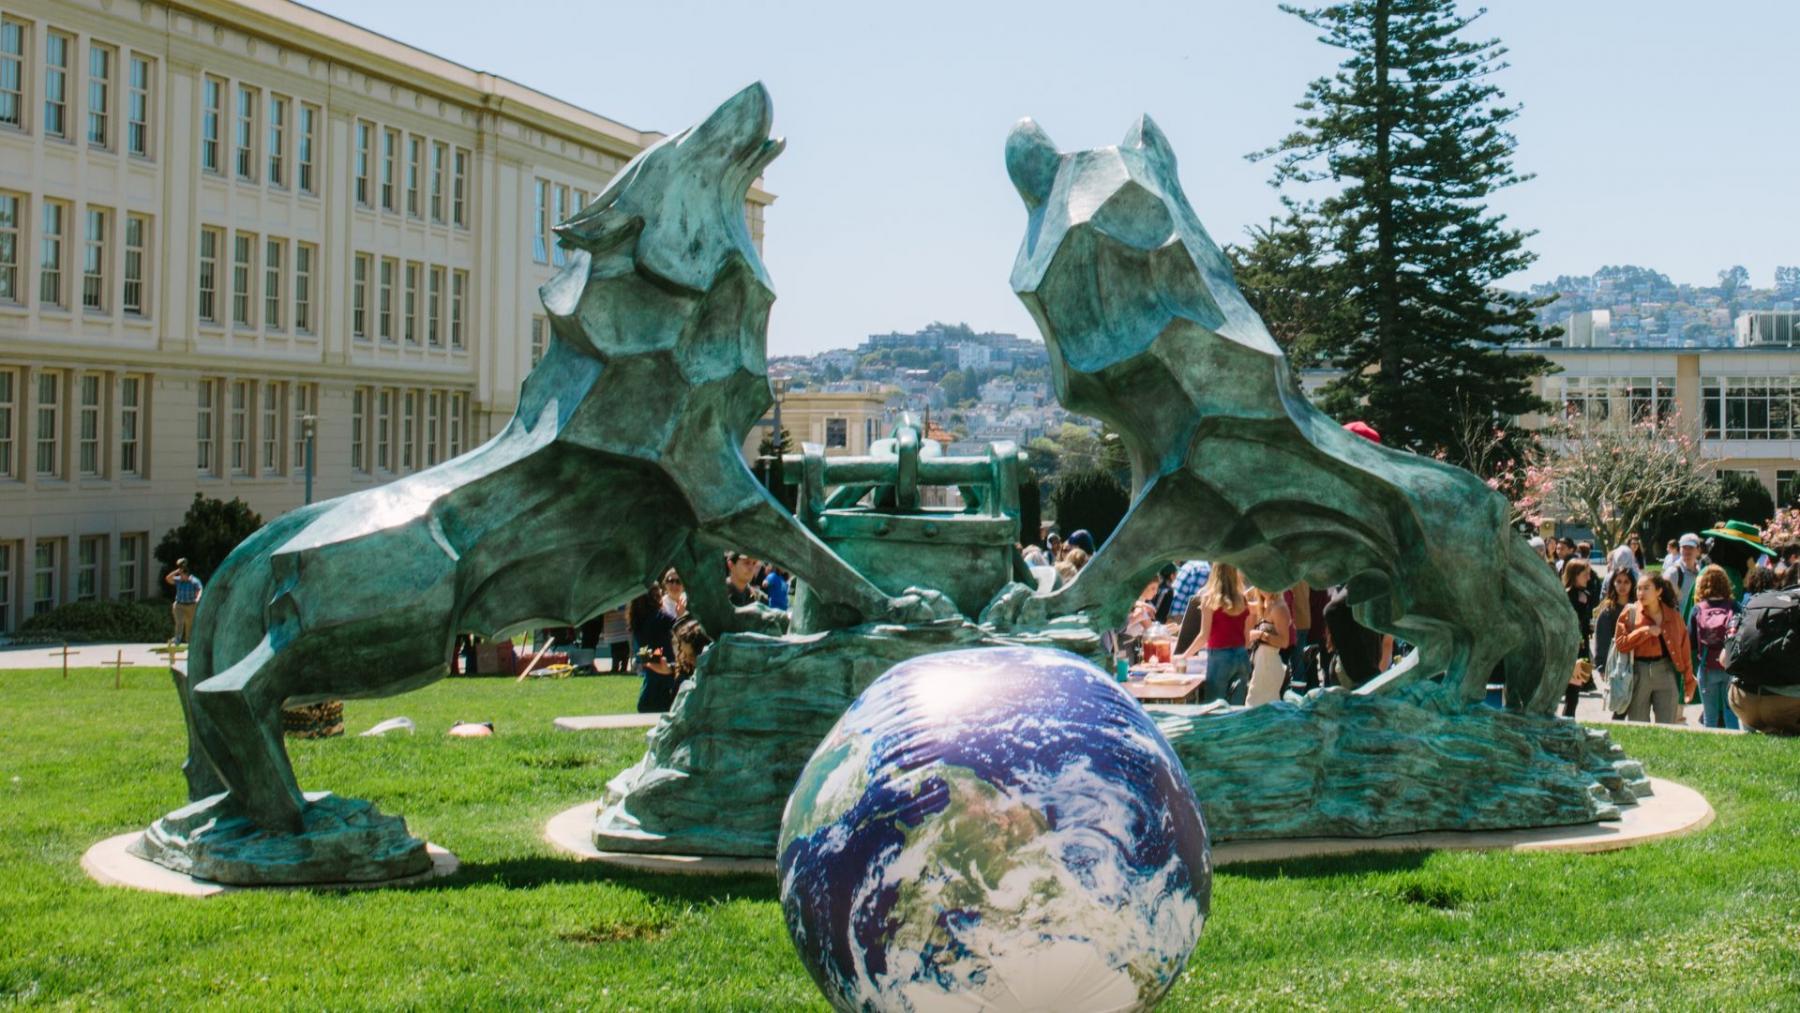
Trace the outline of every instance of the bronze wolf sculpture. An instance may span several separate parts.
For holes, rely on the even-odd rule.
[[[189,798],[273,834],[300,834],[306,805],[283,745],[280,712],[285,703],[392,695],[444,677],[452,641],[462,631],[494,636],[530,626],[578,623],[633,596],[673,561],[687,573],[691,605],[715,634],[742,624],[724,599],[717,548],[746,546],[792,570],[841,607],[842,624],[921,610],[918,597],[891,599],[815,540],[752,476],[738,449],[771,402],[765,367],[766,323],[774,293],[744,221],[746,189],[783,146],[769,136],[770,100],[759,83],[734,96],[702,123],[656,144],[631,161],[588,206],[555,230],[570,253],[568,266],[540,290],[555,333],[546,356],[525,381],[516,415],[494,439],[456,459],[391,483],[291,512],[270,523],[231,553],[214,577],[200,607],[183,696],[190,731]]]
[[[1417,646],[1405,662],[1363,689],[1372,693],[1443,673],[1447,692],[1479,701],[1490,673],[1502,667],[1511,704],[1547,713],[1569,680],[1578,638],[1574,616],[1551,571],[1508,526],[1508,504],[1469,472],[1420,456],[1377,446],[1344,431],[1298,391],[1283,353],[1240,293],[1227,260],[1205,231],[1180,187],[1174,154],[1162,132],[1145,116],[1118,147],[1062,154],[1030,119],[1019,123],[1005,145],[1008,171],[1030,214],[1011,283],[1044,334],[1057,398],[1070,410],[1098,417],[1117,429],[1130,455],[1135,489],[1130,512],[1076,580],[1038,607],[1055,616],[1092,609],[1102,623],[1113,623],[1147,575],[1168,559],[1207,558],[1235,563],[1261,588],[1348,583],[1357,621]]]

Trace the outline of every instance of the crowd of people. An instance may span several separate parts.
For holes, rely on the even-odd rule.
[[[1565,694],[1563,714],[1573,718],[1581,692],[1599,688],[1601,677],[1626,678],[1631,692],[1615,695],[1616,720],[1682,723],[1685,705],[1699,705],[1704,727],[1800,734],[1800,687],[1743,684],[1724,669],[1723,650],[1742,620],[1750,598],[1765,591],[1800,587],[1800,545],[1765,546],[1755,526],[1729,520],[1704,533],[1687,533],[1667,542],[1665,556],[1648,566],[1642,539],[1635,533],[1606,556],[1607,577],[1599,583],[1589,561],[1591,545],[1566,538],[1531,541],[1559,575],[1581,631],[1580,654]],[[1629,667],[1614,654],[1629,655]]]

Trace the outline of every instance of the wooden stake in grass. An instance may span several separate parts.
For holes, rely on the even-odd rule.
[[[115,667],[115,690],[122,689],[122,667],[135,665],[135,663],[123,661],[122,650],[118,650],[114,662],[105,662],[101,663],[103,667]]]
[[[62,675],[65,680],[68,678],[68,657],[81,653],[80,651],[70,651],[67,642],[63,642],[60,653],[62,668]],[[53,652],[52,656],[59,656]]]
[[[539,662],[556,642],[556,637],[549,637],[545,644],[530,661],[517,678],[515,682],[521,682],[535,669]]]

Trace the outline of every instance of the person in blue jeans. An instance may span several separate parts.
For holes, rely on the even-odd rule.
[[[1250,612],[1241,572],[1228,564],[1214,564],[1205,587],[1195,600],[1202,610],[1201,630],[1183,654],[1190,657],[1202,649],[1206,650],[1206,669],[1203,701],[1225,700],[1236,706],[1244,704],[1252,670],[1247,645],[1247,637]]]
[[[1720,653],[1742,611],[1742,606],[1733,596],[1728,573],[1719,565],[1710,565],[1699,575],[1694,594],[1695,604],[1688,621],[1690,642],[1693,646],[1695,670],[1698,676],[1703,726],[1711,728],[1738,729],[1740,724],[1728,701],[1731,676],[1722,668]]]

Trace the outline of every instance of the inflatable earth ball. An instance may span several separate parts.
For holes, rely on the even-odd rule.
[[[1211,876],[1206,833],[1194,795],[1172,749],[1140,707],[1102,671],[1066,652],[1031,648],[991,648],[940,653],[901,663],[877,679],[846,712],[811,758],[785,808],[779,843],[780,896],[789,931],[802,959],[833,1006],[845,1010],[1128,1010],[1152,1007],[1184,967],[1208,914]]]

